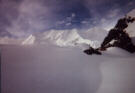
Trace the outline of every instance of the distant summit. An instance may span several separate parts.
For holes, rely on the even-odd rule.
[[[94,29],[90,29],[83,31],[78,31],[77,29],[67,30],[52,30],[37,34],[28,36],[22,43],[22,45],[37,44],[39,45],[50,44],[62,47],[74,47],[78,46],[80,47],[85,45],[87,46],[91,45],[93,47],[98,47],[100,44],[104,36],[102,35],[107,35],[104,33],[108,33],[106,31],[101,29],[100,31],[98,28],[92,28]]]
[[[27,39],[23,41],[22,44],[23,45],[29,45],[34,44],[35,40],[35,36],[31,35],[27,38],[25,38]]]

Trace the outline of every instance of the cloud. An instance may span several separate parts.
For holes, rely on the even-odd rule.
[[[95,0],[84,0],[86,5],[89,6],[95,7],[93,6],[97,5],[95,6],[100,5],[104,3],[108,3],[110,0],[97,0],[99,1]],[[111,0],[112,1],[114,0]]]
[[[76,14],[75,13],[71,13],[70,15],[66,17],[62,20],[60,20],[56,22],[56,26],[59,27],[63,26],[63,28],[69,26],[71,26],[73,21],[76,16]]]
[[[26,36],[31,33],[36,32],[44,31],[48,29],[53,28],[54,25],[56,20],[57,20],[57,16],[54,10],[57,5],[58,4],[52,1],[54,0],[47,1],[49,0],[20,0],[19,2],[15,0],[9,1],[11,0],[3,0],[0,7],[0,20],[2,20],[2,22],[0,22],[1,27],[0,28],[0,29],[8,31],[8,32],[17,37],[21,37]],[[45,3],[43,2],[48,1]]]
[[[116,23],[119,18],[123,17],[123,13],[122,13],[121,9],[116,6],[114,8],[107,11],[104,15],[105,16],[101,15],[103,16],[97,16],[93,17],[93,19],[92,24],[93,24],[98,27],[105,28],[103,29],[109,30],[114,27]]]
[[[83,20],[85,21],[80,22],[83,24],[88,24],[90,22]]]
[[[77,15],[74,13],[72,13],[71,16],[73,18]]]
[[[12,1],[11,3],[11,0],[2,0],[0,3],[0,27],[1,31],[6,29],[3,29],[7,26],[11,25],[11,22],[15,19],[16,19],[19,13],[18,10],[18,8],[20,4],[20,2],[18,3]]]
[[[120,12],[121,13],[120,9],[112,9],[114,10],[110,10],[108,13],[107,17],[110,18],[114,18],[118,16],[119,16]]]
[[[68,27],[74,28],[78,26],[79,27],[87,27],[83,25],[91,26],[96,25],[97,25],[102,23],[103,19],[108,20],[109,18],[112,19],[118,19],[115,17],[118,17],[121,13],[121,8],[117,6],[113,6],[114,4],[112,3],[118,0],[97,0],[99,1],[93,0],[65,0],[67,1],[61,0],[15,0],[0,0],[3,2],[0,2],[0,31],[6,31],[13,35],[17,37],[22,37],[27,36],[32,33],[45,31],[51,29],[56,29],[57,27],[61,29],[65,28],[63,27],[70,24]]]
[[[135,2],[133,1],[128,1],[130,2],[126,5],[130,6],[134,6]]]
[[[24,36],[32,32],[36,31],[40,31],[48,28],[49,26],[49,24],[48,24],[50,20],[47,19],[50,19],[51,11],[48,9],[49,8],[42,5],[41,4],[40,2],[34,1],[31,2],[31,0],[24,0],[20,5],[18,8],[18,10],[19,14],[17,18],[13,20],[10,26],[6,28],[9,32],[16,36],[20,36],[18,37]]]
[[[64,25],[69,26],[71,25],[71,23],[67,23]]]

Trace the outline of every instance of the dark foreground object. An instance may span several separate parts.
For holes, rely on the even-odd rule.
[[[108,34],[105,38],[101,45],[102,46],[97,49],[95,49],[91,47],[89,49],[85,50],[84,49],[84,53],[88,54],[89,55],[95,54],[100,55],[101,55],[101,52],[99,51],[105,51],[107,48],[112,47],[118,47],[123,49],[131,53],[135,53],[135,46],[132,41],[131,38],[130,39],[128,32],[127,34],[125,29],[128,27],[128,23],[133,23],[135,20],[134,16],[133,18],[129,16],[127,17],[126,15],[125,17],[120,19],[114,28],[110,30]],[[114,40],[114,41],[112,44],[111,41],[112,41]]]
[[[101,55],[102,53],[98,51],[98,50],[91,47],[90,48],[83,51],[85,53],[88,55],[97,54],[97,55]]]
[[[135,20],[134,16],[133,18],[129,16],[130,17],[125,16],[125,17],[120,19],[119,21],[118,19],[118,22],[114,28],[110,30],[108,34],[105,38],[102,44],[101,43],[101,48],[99,49],[103,50],[101,49],[106,49],[110,47],[118,47],[123,49],[131,53],[135,53],[135,46],[132,41],[129,35],[126,31],[126,27],[127,28],[129,23],[133,23]],[[111,41],[114,40],[114,41],[111,45]]]

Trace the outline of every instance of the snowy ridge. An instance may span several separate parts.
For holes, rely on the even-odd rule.
[[[78,44],[83,43],[90,44],[90,40],[86,39],[84,39],[78,34],[77,30],[73,29],[73,30],[68,31],[70,30],[61,30],[59,31],[53,30],[46,32],[45,32],[41,35],[37,37],[38,39],[38,41],[37,42],[41,44],[42,44],[47,41],[47,42],[60,46],[74,46]]]
[[[33,35],[30,35],[27,39],[22,42],[22,45],[34,44],[35,38]]]
[[[86,46],[91,45],[93,47],[99,47],[102,39],[101,40],[101,36],[102,38],[107,34],[104,34],[102,37],[100,33],[97,35],[96,33],[98,32],[93,30],[93,29],[86,31],[78,31],[77,29],[73,29],[71,30],[54,30],[48,31],[38,34],[34,35],[36,36],[32,35],[31,35],[22,42],[22,45],[33,44],[51,44],[56,45],[61,47],[65,47],[69,46],[73,47],[77,46],[81,47],[85,45],[88,45]],[[105,30],[101,33],[105,33],[106,31]]]

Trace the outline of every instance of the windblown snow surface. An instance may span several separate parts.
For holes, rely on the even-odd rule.
[[[90,56],[83,53],[82,49],[87,48],[83,46],[85,45],[92,44],[96,47],[100,44],[105,34],[101,35],[98,30],[95,30],[95,33],[91,33],[89,30],[84,33],[78,32],[76,30],[68,31],[64,31],[56,32],[52,30],[51,32],[46,32],[42,34],[37,35],[31,35],[26,39],[22,41],[21,45],[0,45],[1,51],[1,85],[2,89],[1,93],[135,93],[135,54],[131,54],[121,49],[117,48],[110,48],[106,51],[103,52],[103,55],[94,55]],[[135,35],[134,29],[134,25],[130,26],[127,31]],[[131,37],[134,38],[134,36]]]

